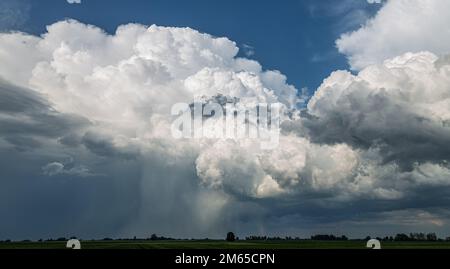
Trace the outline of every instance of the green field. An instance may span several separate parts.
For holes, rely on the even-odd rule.
[[[130,241],[81,241],[82,249],[182,249],[256,249],[254,250],[263,249],[365,249],[366,241],[313,241],[309,240],[295,241],[240,241],[231,243],[224,241],[211,241],[207,240],[195,241],[145,241],[134,240]],[[450,242],[382,242],[382,249],[450,249]],[[0,249],[65,249],[66,242],[12,242],[10,243],[0,243]]]

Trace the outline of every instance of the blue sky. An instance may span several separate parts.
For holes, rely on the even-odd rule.
[[[254,0],[242,1],[238,0],[220,1],[197,0],[187,1],[165,0],[132,0],[128,1],[116,0],[85,0],[80,4],[69,4],[64,0],[5,0],[5,4],[15,11],[20,17],[16,17],[14,22],[4,22],[0,27],[4,30],[18,30],[36,34],[45,32],[45,26],[66,18],[71,18],[101,27],[112,34],[119,25],[134,22],[150,25],[155,24],[162,26],[188,27],[217,36],[224,36],[236,42],[241,49],[241,55],[246,57],[245,52],[253,51],[249,57],[259,61],[265,69],[278,69],[288,77],[288,82],[300,89],[306,87],[313,92],[331,72],[338,69],[348,69],[347,61],[344,55],[339,54],[335,46],[335,40],[343,33],[357,29],[368,18],[374,15],[381,5],[369,4],[364,0],[346,0],[342,1],[326,0],[290,0],[286,1]]]

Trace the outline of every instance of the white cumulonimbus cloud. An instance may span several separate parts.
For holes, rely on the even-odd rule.
[[[90,176],[87,180],[72,184],[83,194],[79,214],[81,220],[91,220],[93,216],[102,215],[98,230],[109,226],[111,235],[145,234],[150,230],[176,236],[219,235],[240,223],[242,227],[266,224],[265,219],[284,219],[311,212],[311,207],[327,210],[351,203],[371,201],[374,209],[385,206],[387,201],[403,201],[406,208],[410,206],[423,188],[445,190],[449,183],[448,144],[450,140],[450,61],[431,52],[407,53],[375,65],[368,66],[356,75],[343,71],[337,71],[324,81],[304,110],[300,112],[297,105],[301,101],[296,88],[286,83],[286,77],[278,71],[267,71],[256,61],[237,57],[239,47],[227,38],[218,38],[187,28],[173,28],[132,24],[120,26],[112,36],[96,27],[69,20],[49,25],[46,33],[39,37],[21,33],[0,33],[0,95],[0,123],[5,127],[1,132],[0,149],[36,168],[36,175],[44,176],[43,182],[56,189],[63,185],[50,185],[48,178],[60,177],[70,179]],[[280,102],[291,115],[283,121],[279,147],[266,151],[246,140],[232,141],[219,139],[177,140],[171,137],[171,107],[178,102],[190,103],[197,99],[207,100],[219,96],[237,98],[241,104],[270,103]],[[95,230],[80,223],[77,231]],[[67,168],[63,162],[64,158],[72,160]],[[208,119],[209,126],[216,126],[214,119]],[[88,192],[88,185],[101,193]],[[434,197],[436,207],[444,202]]]

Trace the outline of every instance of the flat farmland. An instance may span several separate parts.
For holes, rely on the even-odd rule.
[[[250,249],[258,250],[283,249],[366,249],[366,241],[348,240],[350,241],[314,241],[310,240],[290,241],[242,241],[232,242],[208,240],[175,240],[167,241],[123,240],[99,241],[85,241],[81,240],[82,249],[177,249],[182,250],[195,249]],[[66,241],[52,241],[50,242],[18,242],[0,243],[0,249],[21,249],[25,250],[42,249],[66,249]],[[450,242],[382,242],[382,249],[450,249]]]

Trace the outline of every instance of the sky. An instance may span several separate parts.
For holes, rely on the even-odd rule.
[[[130,1],[110,0],[107,4],[102,0],[93,0],[85,1],[81,4],[69,4],[65,1],[51,0],[5,0],[3,4],[9,7],[12,14],[16,14],[10,22],[0,22],[0,29],[23,31],[38,35],[44,33],[47,25],[66,18],[73,18],[85,23],[95,25],[113,34],[118,26],[132,22],[148,25],[156,24],[162,26],[189,27],[219,37],[224,36],[236,42],[241,49],[241,55],[253,54],[249,57],[258,60],[265,68],[281,70],[298,89],[305,88],[314,91],[331,71],[348,67],[345,56],[339,54],[334,42],[342,33],[356,29],[378,10],[380,5],[358,0],[345,0],[338,4],[332,0],[324,0],[320,1],[308,0],[285,1],[281,3],[266,0],[260,1],[253,0],[245,1],[232,0],[215,2],[204,0],[196,0],[185,2],[174,0],[134,0]]]
[[[435,232],[443,238],[450,236],[450,56],[450,2],[443,0],[331,1],[202,1],[1,0],[0,10],[0,239],[31,239],[67,237],[86,239],[148,237],[153,234],[179,238],[222,238],[231,230],[239,236],[264,235],[309,237],[314,234],[344,234],[350,237],[382,236],[414,232]],[[173,112],[177,104],[191,105],[195,101],[222,102],[243,106],[280,105],[280,123],[276,146],[269,148],[260,147],[261,138],[176,137],[173,125],[177,120]],[[223,119],[211,115],[202,118],[203,125],[192,128],[205,134],[220,134]],[[252,124],[266,131],[259,120],[237,123],[237,127]]]

